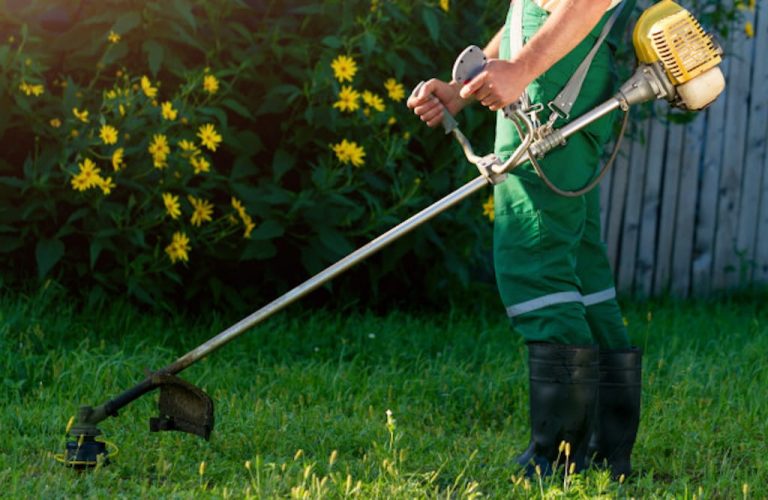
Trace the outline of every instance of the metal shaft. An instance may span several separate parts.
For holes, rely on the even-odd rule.
[[[311,278],[220,333],[159,371],[165,373],[176,374],[203,357],[236,338],[263,320],[301,298],[415,228],[463,200],[488,184],[484,176],[479,176],[453,192],[348,255]]]

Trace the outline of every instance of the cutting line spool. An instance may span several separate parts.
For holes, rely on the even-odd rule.
[[[68,441],[66,445],[66,452],[53,455],[54,460],[66,466],[77,470],[81,470],[93,468],[99,465],[106,465],[119,454],[119,449],[114,443],[104,440],[97,440],[91,437],[82,436],[76,441]]]

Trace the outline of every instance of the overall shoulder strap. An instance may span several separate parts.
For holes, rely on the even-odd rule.
[[[582,87],[590,66],[600,47],[608,35],[624,7],[629,2],[622,0],[604,25],[600,34],[592,48],[556,98],[548,104],[552,112],[547,126],[552,126],[558,117],[568,118]],[[512,13],[510,21],[510,55],[514,56],[523,48],[523,13],[525,0],[512,0]],[[522,98],[525,106],[530,108],[530,99],[526,91]]]

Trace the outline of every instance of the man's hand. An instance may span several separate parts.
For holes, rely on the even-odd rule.
[[[439,125],[443,118],[443,113],[445,108],[453,115],[459,112],[469,101],[459,96],[460,84],[453,82],[449,83],[435,79],[431,79],[420,88],[418,93],[411,95],[407,101],[407,106],[411,109],[413,109],[415,114],[430,127],[435,127]]]
[[[484,106],[492,111],[496,111],[516,101],[522,94],[531,78],[521,69],[519,63],[496,59],[489,60],[482,72],[461,88],[460,96],[465,99],[473,97]]]

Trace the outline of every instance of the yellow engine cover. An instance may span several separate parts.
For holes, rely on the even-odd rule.
[[[633,43],[639,61],[648,64],[660,61],[672,83],[676,86],[691,80],[721,63],[721,56],[711,37],[705,32],[699,23],[687,10],[670,0],[662,0],[645,11],[637,21],[633,34]]]

